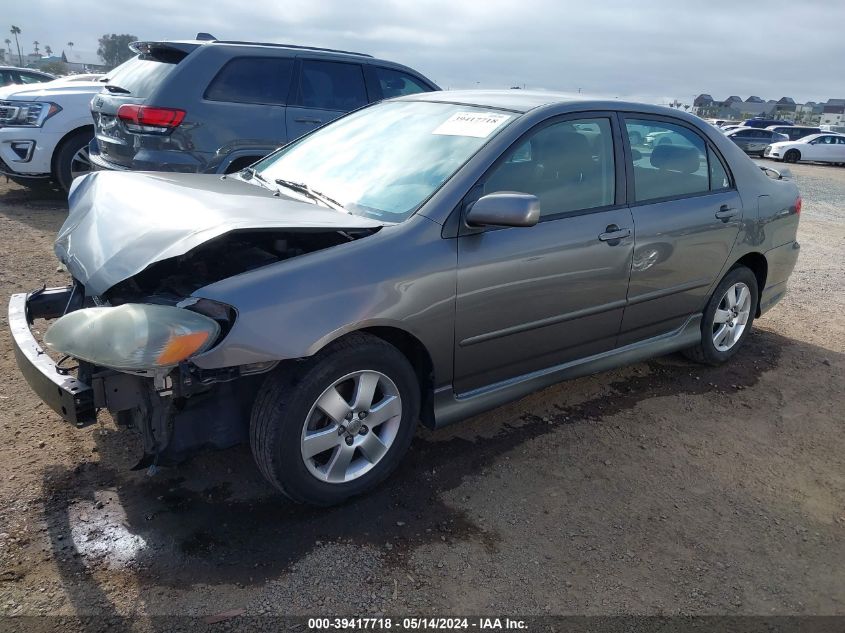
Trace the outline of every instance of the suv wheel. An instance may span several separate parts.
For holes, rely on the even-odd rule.
[[[701,328],[701,340],[699,344],[683,351],[687,357],[698,362],[714,365],[724,363],[736,353],[748,335],[757,309],[758,293],[757,278],[748,267],[740,266],[730,270],[716,288],[710,299],[704,312]]]
[[[88,146],[94,134],[89,130],[83,130],[73,134],[64,140],[56,152],[54,160],[54,176],[64,190],[68,192],[73,179],[90,171],[91,164],[88,152]]]
[[[278,370],[269,375],[259,392],[252,410],[250,439],[253,455],[262,473],[273,486],[295,501],[323,505],[332,505],[369,490],[381,482],[395,469],[412,440],[420,408],[419,384],[413,368],[403,354],[383,340],[364,334],[353,334],[332,345],[293,371]]]

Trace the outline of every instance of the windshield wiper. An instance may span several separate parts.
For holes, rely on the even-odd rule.
[[[107,83],[104,87],[110,92],[114,93],[125,94],[130,94],[132,93],[128,90],[119,86]]]
[[[269,189],[274,190],[274,189],[270,184],[255,168],[251,167],[246,167],[237,173],[247,180],[255,179],[261,182],[263,186]]]
[[[338,211],[349,213],[340,203],[326,195],[310,188],[307,184],[281,179],[275,179],[276,183],[321,203],[328,207]]]

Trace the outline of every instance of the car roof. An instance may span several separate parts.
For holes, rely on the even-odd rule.
[[[821,137],[828,136],[835,136],[840,137],[845,135],[839,133],[833,132],[822,132],[820,133],[812,134],[801,138],[800,141],[805,142]]]
[[[463,90],[420,93],[398,97],[392,100],[405,101],[420,101],[446,103],[479,107],[499,109],[522,113],[541,107],[553,105],[576,105],[593,110],[631,110],[637,112],[660,114],[671,114],[677,117],[686,113],[660,106],[610,99],[606,99],[549,91],[536,91],[517,89],[508,90]],[[698,119],[692,115],[686,116]]]

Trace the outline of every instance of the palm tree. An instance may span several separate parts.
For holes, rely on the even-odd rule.
[[[45,48],[45,52],[48,57],[51,56],[52,56],[52,48],[48,45],[46,45]]]
[[[37,40],[33,42],[34,46],[34,51],[37,56],[39,53],[39,40],[38,42]]]
[[[7,37],[4,41],[6,45],[6,47],[9,53],[9,57],[11,60],[11,40],[8,38]]]
[[[18,65],[22,65],[22,57],[19,43],[17,35],[21,33],[21,29],[15,25],[11,25],[10,33],[14,36],[17,49],[18,53]]]

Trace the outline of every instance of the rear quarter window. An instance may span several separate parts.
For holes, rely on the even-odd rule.
[[[210,83],[205,94],[205,100],[242,103],[283,105],[287,103],[293,70],[293,58],[240,57],[230,60],[218,73]]]
[[[401,96],[420,93],[432,90],[421,81],[404,72],[392,69],[380,67],[375,67],[375,71],[382,93],[384,99]]]

